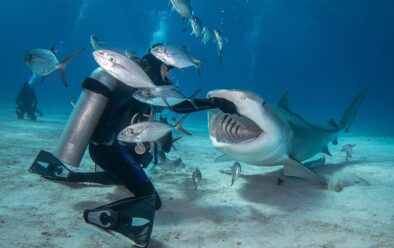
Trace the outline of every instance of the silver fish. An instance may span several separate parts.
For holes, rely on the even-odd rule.
[[[148,51],[158,59],[167,65],[170,65],[179,68],[185,68],[193,66],[199,71],[200,66],[205,62],[199,59],[196,59],[186,47],[182,47],[173,45],[165,44],[158,44],[154,46]]]
[[[61,71],[61,78],[66,88],[67,86],[67,81],[65,77],[65,69],[68,63],[76,56],[84,50],[80,49],[75,51],[70,55],[62,62],[60,62],[55,54],[52,50],[39,48],[37,49],[33,49],[28,52],[25,56],[24,61],[27,66],[29,66],[33,73],[37,74],[44,77],[49,75],[53,72],[58,69]]]
[[[219,63],[222,64],[222,54],[224,43],[224,39],[220,31],[216,29],[213,31],[215,40],[214,40],[217,46],[218,52]]]
[[[192,32],[191,34],[195,35],[196,39],[197,38],[201,37],[202,33],[201,23],[200,19],[196,16],[192,16],[191,19],[190,23],[191,23]]]
[[[197,109],[198,109],[196,105],[194,104],[193,99],[201,90],[201,89],[192,94],[189,98],[187,98],[175,89],[170,89],[162,92],[161,96],[156,90],[148,89],[137,89],[132,95],[135,99],[141,102],[152,105],[156,106],[167,107],[167,104],[172,107],[173,106],[184,101],[188,101]],[[166,99],[167,103],[163,101],[163,98]]]
[[[127,143],[131,143],[150,142],[155,141],[159,139],[175,128],[187,135],[192,135],[182,127],[182,123],[187,118],[187,114],[181,118],[175,126],[172,126],[159,121],[149,121],[136,123],[129,126],[123,129],[117,136],[117,140]]]
[[[240,163],[236,162],[235,162],[232,167],[231,170],[232,168],[232,177],[231,186],[232,186],[238,177],[241,171],[241,167]]]
[[[173,9],[180,14],[181,17],[185,19],[189,19],[192,15],[193,13],[193,9],[191,5],[191,1],[189,0],[170,0]]]
[[[197,168],[193,171],[192,178],[192,180],[195,188],[197,191],[197,188],[200,183],[202,179],[202,175],[201,171]]]
[[[202,41],[204,45],[208,43],[210,39],[211,34],[208,28],[206,27],[204,27],[201,34]]]
[[[106,49],[108,48],[106,44],[103,42],[101,40],[98,36],[92,35],[90,37],[90,43],[93,49],[95,50],[99,50]]]
[[[154,89],[160,92],[163,89],[170,89],[174,86],[156,86],[150,78],[141,67],[140,65],[133,61],[129,59],[125,56],[116,52],[109,50],[98,50],[93,53],[94,58],[99,65],[107,72],[120,81],[129,86],[136,88],[145,88]]]

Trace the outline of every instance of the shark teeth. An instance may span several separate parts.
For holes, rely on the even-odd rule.
[[[249,142],[255,139],[261,135],[263,131],[257,124],[248,118],[244,116],[226,114],[222,113],[219,113],[210,115],[209,122],[210,127],[209,130],[211,136],[215,137],[218,142],[225,143],[242,143]]]

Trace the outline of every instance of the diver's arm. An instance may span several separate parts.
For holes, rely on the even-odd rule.
[[[172,105],[172,110],[177,113],[190,113],[205,110],[217,108],[226,113],[232,114],[236,114],[237,112],[236,106],[230,101],[223,98],[211,97],[212,98],[196,99],[191,100],[193,101],[186,100],[180,103],[173,106]]]

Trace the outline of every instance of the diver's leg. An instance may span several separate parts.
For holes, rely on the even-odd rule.
[[[29,109],[29,111],[27,111],[27,115],[30,120],[35,121],[37,120],[37,117],[34,112],[34,109]]]
[[[156,193],[153,185],[141,166],[131,154],[127,147],[116,143],[112,146],[100,145],[89,145],[89,151],[92,158],[101,168],[107,172],[121,184],[125,186],[134,196],[144,196]],[[158,198],[157,209],[161,206],[160,198]]]
[[[24,114],[20,108],[17,108],[16,111],[16,115],[18,119],[23,119],[23,116]]]
[[[51,180],[67,182],[78,183],[94,183],[106,185],[117,185],[122,184],[118,181],[108,173],[104,171],[100,172],[75,172],[71,170],[53,155],[49,152],[41,151],[29,169],[30,172],[37,174],[47,179]]]

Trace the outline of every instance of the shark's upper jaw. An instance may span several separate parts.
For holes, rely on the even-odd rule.
[[[248,143],[253,141],[262,135],[264,132],[256,123],[247,117],[242,115],[232,115],[224,113],[220,111],[214,111],[209,113],[209,132],[211,137],[215,138],[217,142],[231,144]]]

